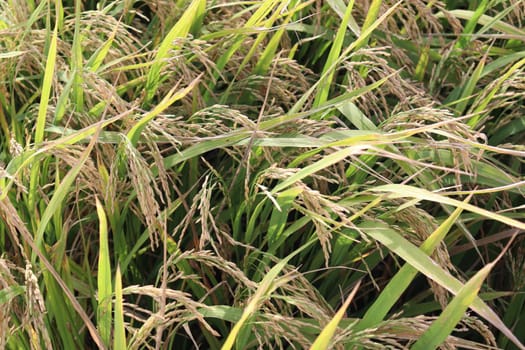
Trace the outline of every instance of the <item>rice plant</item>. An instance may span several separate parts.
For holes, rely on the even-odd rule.
[[[524,197],[525,65],[525,2],[518,0],[443,1],[281,0],[243,1],[207,0],[100,0],[0,0],[0,349],[303,349],[525,349]]]

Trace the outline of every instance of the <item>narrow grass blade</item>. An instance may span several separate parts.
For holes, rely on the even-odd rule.
[[[277,193],[282,190],[296,182],[319,171],[339,162],[344,159],[351,155],[358,154],[369,147],[365,144],[360,144],[354,146],[348,147],[337,151],[324,157],[320,160],[310,165],[303,168],[296,173],[277,185],[271,192],[273,194]]]
[[[80,31],[81,21],[80,17],[82,4],[80,0],[75,0],[75,23],[72,50],[71,70],[73,74],[73,103],[77,112],[82,112],[84,107],[84,93],[82,83],[83,85],[83,62],[82,45],[83,37]]]
[[[227,135],[220,136],[216,139],[208,140],[199,143],[189,147],[181,152],[164,158],[164,167],[168,169],[171,168],[180,163],[215,149],[232,146],[242,140],[250,137],[251,133],[247,131],[243,130],[241,131],[233,132]]]
[[[345,15],[345,10],[346,6],[344,2],[341,0],[326,0],[327,3],[341,19],[343,19]],[[352,16],[351,16],[347,24],[349,29],[357,36],[359,36],[361,32],[361,30],[354,17]]]
[[[426,46],[422,48],[420,56],[414,73],[415,79],[422,82],[424,80],[428,65],[429,61],[429,57],[430,47]]]
[[[56,25],[59,31],[61,32],[63,31],[64,23],[64,7],[62,1],[63,0],[57,0],[53,3],[55,3],[55,11],[56,21]]]
[[[8,122],[5,114],[3,110],[4,105],[5,105],[4,101],[5,101],[3,97],[0,97],[0,132],[1,130],[3,132],[3,136],[5,140],[11,140],[11,133],[9,129]]]
[[[289,137],[261,138],[254,139],[251,145],[254,147],[258,146],[267,147],[278,147],[282,148],[287,147],[306,148],[311,147],[322,147],[328,145],[330,142],[327,140],[318,138],[308,137],[298,135],[297,137]],[[245,139],[235,144],[241,146],[245,146],[250,144],[250,139]]]
[[[116,34],[117,28],[115,29],[105,43],[96,51],[88,61],[85,67],[91,71],[91,72],[95,72],[99,69],[108,53],[113,43]]]
[[[35,149],[30,149],[23,151],[23,153],[13,158],[9,163],[5,169],[9,175],[9,181],[5,184],[0,181],[0,200],[4,199],[7,195],[14,182],[14,178],[25,168],[34,162],[37,162],[47,152],[49,152],[56,148],[64,147],[68,145],[72,145],[91,137],[101,128],[103,128],[122,118],[123,114],[110,119],[101,121],[93,124],[81,130],[75,130],[61,138],[45,144]]]
[[[119,265],[117,265],[115,281],[115,298],[114,321],[114,329],[113,350],[123,350],[127,349],[125,332],[125,328],[123,312],[123,301],[122,282],[122,278]]]
[[[203,317],[208,318],[216,318],[234,323],[239,321],[242,317],[243,309],[237,307],[233,307],[228,305],[212,305],[204,308],[197,309],[198,311]]]
[[[525,51],[521,51],[523,52],[518,52],[509,54],[501,57],[499,57],[486,65],[481,74],[481,78],[482,78],[497,71],[505,66],[525,57]]]
[[[48,224],[57,211],[59,211],[63,202],[69,193],[70,188],[80,172],[84,164],[87,160],[96,141],[96,137],[94,137],[84,151],[81,157],[75,166],[68,172],[59,185],[56,186],[55,192],[46,207],[46,208],[38,225],[37,232],[34,241],[38,249],[42,249],[42,244],[45,231]],[[32,263],[34,263],[36,259],[36,252],[33,250],[32,259]],[[60,262],[63,257],[57,257]]]
[[[103,207],[97,197],[96,200],[97,215],[99,220],[99,253],[97,279],[98,300],[97,315],[97,327],[104,342],[108,347],[111,343],[112,315],[112,295],[111,266],[109,246],[107,219]]]
[[[0,53],[0,59],[4,59],[17,57],[25,54],[25,52],[23,51],[10,51],[8,52],[4,52]]]
[[[495,264],[492,263],[485,266],[479,271],[464,285],[438,318],[421,336],[411,348],[413,350],[426,350],[435,349],[450,336],[458,322],[460,321],[469,307],[473,302],[477,296],[480,289],[484,281]]]
[[[512,293],[509,305],[503,319],[506,325],[512,326],[513,331],[517,334],[525,334],[525,321],[523,318],[523,314],[525,314],[525,294],[523,291],[518,293],[512,292]],[[512,347],[508,346],[509,340],[502,335],[501,334],[498,340],[498,345],[503,349],[508,349]]]
[[[293,253],[289,255],[276,264],[264,277],[260,283],[258,289],[244,309],[240,319],[235,325],[229,334],[221,349],[224,350],[230,350],[232,349],[239,334],[251,317],[257,310],[261,302],[265,299],[269,297],[276,287],[275,281],[280,273],[285,267],[288,264],[289,260],[304,250],[314,242],[316,242],[312,240],[293,252]]]
[[[471,37],[478,22],[480,18],[485,12],[488,8],[489,2],[488,0],[482,0],[478,5],[476,9],[472,14],[472,15],[468,20],[463,30],[462,36],[461,36],[455,46],[463,49],[463,48],[467,47],[468,43],[471,41]]]
[[[74,328],[77,323],[74,316],[75,316],[67,302],[63,297],[63,292],[57,282],[49,272],[44,270],[43,273],[44,284],[46,287],[46,296],[49,304],[47,311],[55,317],[56,326],[58,329],[58,333],[60,336],[60,342],[64,348],[76,348],[80,345],[77,337],[68,330],[68,326]]]
[[[166,60],[169,56],[170,49],[173,49],[173,41],[179,38],[185,38],[195,24],[203,18],[206,6],[206,0],[193,0],[177,23],[172,28],[161,43],[149,72],[145,89],[146,94],[145,101],[147,103],[151,102],[158,88],[161,78],[161,69],[166,64]]]
[[[522,118],[514,119],[510,122],[504,125],[495,132],[494,132],[493,136],[489,139],[489,143],[494,145],[498,145],[504,142],[505,140],[514,135],[523,135],[525,132],[525,119],[523,116]]]
[[[275,56],[283,35],[288,28],[288,25],[295,13],[310,5],[311,1],[308,1],[304,3],[300,2],[294,9],[290,10],[280,27],[270,40],[266,46],[263,53],[261,54],[253,71],[254,74],[258,75],[262,75],[266,74]],[[252,49],[257,49],[260,45],[261,41],[264,40],[264,36],[265,32],[262,32],[257,38],[256,42],[252,45]],[[237,71],[237,76],[244,66],[251,58],[253,54],[250,49],[250,54],[248,54],[239,67]],[[279,9],[273,17],[266,23],[266,27],[270,27],[281,16],[275,16],[280,14]],[[284,7],[288,4],[284,1],[280,6],[284,11]]]
[[[372,26],[377,19],[382,2],[382,0],[372,0],[372,2],[369,7],[365,20],[361,29],[361,32],[365,31]],[[361,48],[367,45],[369,40],[369,36],[367,36],[357,47],[356,45],[356,50]]]
[[[362,32],[360,36],[354,41],[344,50],[342,52],[339,57],[325,72],[318,80],[316,83],[311,86],[309,90],[305,93],[301,97],[294,105],[290,110],[288,114],[294,114],[300,111],[311,96],[326,77],[333,71],[334,71],[341,62],[348,57],[348,55],[358,47],[364,42],[365,42],[372,33],[386,18],[392,14],[402,1],[398,1],[397,3],[392,6],[379,18],[368,28]],[[371,84],[371,86],[375,84]]]
[[[86,68],[92,72],[96,72],[100,67],[104,61],[108,54],[110,49],[112,46],[119,27],[117,24],[104,44],[99,48],[95,51],[86,64]],[[117,23],[120,24],[120,21]]]
[[[252,131],[246,128],[242,128],[229,133],[205,140],[182,151],[176,154],[168,156],[164,158],[164,168],[169,169],[182,162],[212,150],[224,147],[228,147],[238,143],[250,141],[242,141],[248,139],[252,136]],[[261,122],[259,126],[259,131],[268,130],[288,122],[298,119],[307,117],[338,106],[349,101],[362,94],[373,90],[379,87],[388,80],[390,76],[379,80],[370,85],[357,89],[334,98],[328,101],[318,108],[303,112],[295,113],[290,113],[267,120]]]
[[[481,60],[468,80],[464,86],[460,97],[458,98],[459,102],[455,108],[457,116],[463,115],[464,111],[466,110],[467,104],[470,100],[480,78],[480,77],[485,65],[486,57],[485,55]]]
[[[41,91],[40,101],[36,123],[35,130],[34,141],[35,145],[41,143],[44,139],[44,133],[48,108],[53,80],[57,52],[58,30],[58,22],[53,31],[48,51],[45,69]],[[37,164],[31,169],[28,204],[30,210],[35,210],[38,183],[40,168],[38,164]]]
[[[154,109],[149,112],[134,125],[128,133],[127,135],[132,145],[135,146],[137,145],[140,134],[146,126],[148,122],[161,113],[172,104],[177,101],[185,97],[188,93],[192,91],[202,76],[201,74],[185,88],[176,92],[176,87],[171,90],[163,99],[163,100],[154,107]]]
[[[476,125],[481,118],[481,117],[478,113],[483,112],[490,102],[501,88],[504,82],[508,80],[513,73],[514,73],[524,65],[525,65],[525,58],[515,63],[512,67],[510,67],[508,71],[500,77],[494,87],[489,93],[479,104],[473,111],[476,116],[469,120],[468,124],[472,126]]]
[[[271,16],[260,25],[261,29],[258,34],[250,49],[237,69],[234,80],[230,82],[230,86],[237,78],[240,72],[242,72],[247,64],[253,57],[256,52],[261,46],[270,30],[278,19],[281,18],[287,4],[286,2],[281,2]],[[261,56],[259,56],[258,62],[254,70],[254,74],[262,74],[270,65],[272,60],[275,55],[275,51],[286,28],[286,24],[290,21],[293,14],[289,14],[284,20],[281,26],[282,26],[273,36],[266,45],[265,50]],[[222,100],[224,100],[229,93],[226,93]]]
[[[53,81],[54,69],[56,64],[57,46],[58,34],[56,25],[53,31],[46,61],[46,65],[44,75],[37,119],[36,124],[34,141],[37,144],[42,142],[44,138],[44,132],[49,101]]]
[[[463,285],[447,271],[443,269],[427,255],[407,240],[399,235],[396,231],[387,226],[377,222],[366,222],[358,226],[360,230],[375,240],[382,244],[426,276],[438,283],[443,287],[455,295],[459,293]],[[472,303],[471,308],[489,322],[506,336],[522,350],[525,348],[511,331],[502,321],[496,313],[482,300],[477,296]]]
[[[421,200],[426,200],[447,205],[449,205],[469,211],[479,215],[505,224],[511,226],[525,230],[525,223],[519,221],[503,215],[463,202],[450,198],[444,195],[431,192],[411,186],[403,185],[394,184],[390,185],[385,185],[377,187],[372,190],[375,192],[386,192],[390,193],[389,197],[392,198],[408,198],[406,197],[415,198]]]
[[[331,48],[323,69],[322,76],[322,81],[318,88],[318,90],[313,105],[314,108],[327,101],[332,82],[335,74],[335,67],[338,61],[340,61],[341,52],[348,23],[351,17],[351,13],[353,8],[354,0],[351,0],[347,7],[342,21],[340,25]]]
[[[119,264],[121,266],[121,271],[125,274],[128,269],[128,267],[132,261],[136,256],[137,252],[141,249],[151,236],[151,232],[152,228],[146,228],[134,243],[133,247],[129,251],[129,252]],[[169,217],[181,204],[181,199],[176,199],[178,200],[173,201],[170,207],[166,208],[162,213],[163,218]],[[168,252],[173,255],[178,249],[177,244],[173,240],[172,236],[168,236]]]
[[[286,226],[290,208],[297,197],[303,190],[299,187],[294,187],[280,193],[279,194],[276,199],[278,206],[274,207],[270,219],[267,236],[268,242],[268,252],[271,254],[275,252],[278,247],[276,245],[280,240],[282,234]]]
[[[334,335],[341,320],[345,316],[346,310],[350,304],[358,290],[360,286],[361,281],[359,281],[353,289],[351,293],[348,297],[345,302],[331,320],[324,328],[311,346],[310,350],[325,350],[330,349],[330,342]]]
[[[229,46],[228,50],[217,59],[215,66],[215,72],[213,81],[210,81],[209,88],[204,97],[205,101],[209,101],[211,97],[211,94],[215,86],[214,82],[222,73],[227,64],[235,53],[240,49],[245,38],[248,33],[241,33],[232,38],[232,44]],[[260,6],[246,22],[243,28],[249,30],[263,25],[265,18],[279,2],[284,2],[281,0],[268,0],[260,2]]]
[[[72,76],[63,88],[61,92],[55,107],[55,113],[53,121],[53,124],[58,124],[63,118],[66,112],[68,103],[70,103],[70,94],[73,87],[76,83],[75,76]],[[44,130],[49,132],[49,127]]]
[[[492,29],[498,31],[502,33],[525,37],[525,31],[512,25],[502,21],[494,21],[493,17],[487,15],[483,15],[478,18],[477,23],[483,25],[493,23]],[[448,14],[456,17],[462,19],[469,20],[474,16],[474,12],[469,10],[461,10],[456,10],[448,11]],[[445,16],[442,12],[436,13],[436,18],[445,18]]]
[[[37,247],[30,232],[20,219],[21,224],[17,229],[23,241],[28,244],[32,251],[35,252],[38,257],[47,270],[44,275],[50,274],[60,287],[62,294],[63,292],[71,305],[80,316],[96,345],[101,349],[107,349],[91,320],[72,292],[43,252]],[[9,198],[4,198],[0,200],[0,210],[9,213],[17,212]]]
[[[343,103],[336,108],[359,130],[376,130],[377,126],[355,105],[355,103],[348,101],[349,102]]]
[[[409,264],[405,264],[390,281],[372,305],[366,312],[361,321],[356,325],[355,330],[360,330],[372,327],[376,325],[383,320],[393,306],[399,299],[406,289],[417,275],[418,271]],[[458,219],[463,210],[461,208],[457,208],[424,242],[420,247],[421,251],[428,255],[432,253],[440,242],[444,239],[452,226]],[[467,198],[466,201],[471,198]]]
[[[0,304],[5,304],[11,302],[11,300],[20,295],[23,295],[26,291],[26,287],[21,285],[12,285],[0,290]]]
[[[228,147],[240,143],[250,141],[242,141],[251,138],[252,131],[243,128],[227,134],[215,137],[212,139],[205,140],[186,149],[176,154],[168,156],[164,158],[164,168],[169,169],[182,162],[205,153],[212,150],[224,147]],[[388,78],[388,76],[370,85],[352,91],[332,99],[328,101],[318,108],[304,112],[296,113],[291,113],[283,115],[261,122],[259,126],[259,130],[269,130],[273,128],[296,119],[305,118],[309,116],[338,106],[343,103],[350,101],[361,94],[372,90],[382,85]]]

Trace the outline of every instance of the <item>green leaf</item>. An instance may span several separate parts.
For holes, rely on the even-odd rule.
[[[0,290],[0,305],[4,305],[10,303],[13,298],[18,297],[16,296],[22,295],[26,292],[26,288],[25,286],[17,285],[11,285],[13,286],[2,287],[4,288]]]
[[[325,350],[330,349],[330,342],[334,335],[337,329],[340,322],[343,318],[350,303],[353,299],[358,290],[360,285],[360,280],[353,289],[351,294],[348,297],[345,302],[338,311],[335,315],[330,321],[323,329],[312,345],[310,349],[313,350]]]
[[[83,59],[82,42],[84,39],[80,31],[81,19],[80,21],[82,3],[81,0],[75,0],[75,19],[74,34],[72,48],[71,70],[73,74],[74,83],[72,88],[73,90],[73,102],[76,112],[82,112],[84,108],[84,93],[82,85],[83,83]]]
[[[111,343],[112,315],[112,285],[110,251],[109,246],[107,220],[103,207],[97,197],[96,200],[96,206],[99,223],[99,253],[97,279],[97,293],[98,297],[97,318],[97,327],[104,342],[108,347]]]
[[[492,263],[485,266],[479,271],[464,285],[438,318],[421,336],[411,348],[413,350],[426,350],[435,349],[449,337],[456,326],[465,314],[467,310],[475,300],[484,280],[495,265]]]
[[[486,15],[481,15],[475,22],[482,25],[493,23],[492,29],[503,33],[508,34],[516,35],[521,37],[525,37],[525,31],[522,30],[512,25],[502,21],[501,20],[495,21],[493,17]],[[450,10],[452,11],[447,11],[448,15],[451,15],[461,19],[469,20],[474,17],[475,13],[474,11],[466,10]],[[445,14],[441,12],[436,14],[436,18],[446,18]]]
[[[8,52],[4,52],[0,53],[0,59],[4,59],[17,57],[25,54],[27,52],[23,51],[10,51]]]
[[[58,35],[56,25],[53,31],[46,61],[46,63],[39,106],[34,139],[35,143],[41,143],[44,138],[44,132],[48,107],[53,80],[55,65],[56,65],[57,45]]]
[[[288,220],[287,219],[290,209],[297,196],[304,190],[298,186],[285,191],[283,191],[277,196],[276,201],[279,207],[274,207],[270,219],[267,236],[269,251],[271,253],[275,252],[277,248],[276,243],[281,241],[281,236],[286,226]]]
[[[462,36],[459,39],[455,47],[465,48],[471,40],[471,34],[473,34],[475,28],[480,18],[485,12],[488,8],[489,4],[489,0],[481,0],[476,9],[471,15],[466,24],[463,30]]]
[[[382,321],[395,303],[399,300],[401,296],[419,272],[409,264],[405,264],[390,281],[372,305],[366,312],[362,319],[354,329],[360,330],[373,327]],[[424,242],[419,249],[426,254],[430,255],[444,238],[452,226],[458,219],[463,209],[457,208]]]
[[[62,204],[69,194],[69,191],[73,183],[82,169],[85,162],[86,162],[95,143],[96,138],[95,137],[82,154],[81,158],[79,160],[64,177],[60,184],[57,185],[54,193],[46,207],[38,226],[35,238],[35,244],[39,249],[43,250],[42,244],[45,231],[49,222],[55,214],[62,208]],[[33,251],[32,256],[32,262],[34,263],[36,259],[36,252]],[[62,257],[57,257],[60,262]]]
[[[147,103],[151,102],[157,91],[161,78],[161,70],[166,65],[166,61],[169,57],[170,51],[174,48],[173,41],[179,38],[186,38],[193,26],[194,27],[203,18],[206,8],[206,0],[193,0],[177,23],[173,26],[161,43],[158,49],[153,63],[148,74],[145,90],[146,94],[145,101]],[[166,103],[166,97],[161,103],[161,104]]]
[[[276,186],[274,188],[270,193],[277,193],[289,186],[300,180],[332,165],[337,163],[350,156],[361,153],[363,150],[367,148],[367,145],[362,144],[358,144],[358,145],[347,147],[325,156],[318,161],[301,169]]]
[[[519,221],[497,213],[483,209],[479,207],[447,197],[446,195],[432,192],[411,186],[392,184],[390,185],[384,185],[371,189],[375,192],[386,192],[390,193],[389,198],[408,198],[406,197],[415,198],[421,200],[426,200],[452,206],[475,213],[479,215],[505,224],[511,226],[525,230],[525,223]]]
[[[247,324],[249,320],[258,309],[262,301],[270,296],[277,286],[275,282],[278,276],[288,263],[290,259],[297,255],[311,245],[315,240],[310,241],[283,259],[270,269],[259,284],[257,290],[244,309],[242,315],[229,334],[221,349],[224,350],[231,350],[235,343],[236,339],[243,328]]]
[[[345,12],[344,16],[333,42],[327,59],[324,66],[322,74],[322,81],[318,88],[318,90],[312,107],[317,107],[327,101],[332,81],[333,81],[337,64],[341,61],[341,52],[348,22],[350,21],[354,0],[350,0]]]
[[[123,350],[127,349],[125,332],[125,328],[123,312],[123,301],[122,282],[122,278],[119,265],[117,265],[115,280],[115,303],[114,316],[115,324],[114,329],[113,350]]]
[[[454,294],[457,295],[463,286],[462,283],[452,276],[427,255],[404,238],[399,235],[396,231],[385,225],[378,222],[365,222],[358,227],[364,233],[382,244],[420,272]],[[478,297],[472,302],[471,308],[504,334],[517,345],[519,345],[521,349],[525,349],[513,333],[505,325],[494,311],[482,300]],[[463,204],[463,209],[467,210],[467,204]]]
[[[176,87],[172,88],[159,104],[158,104],[149,112],[140,119],[131,129],[128,133],[127,136],[133,146],[137,145],[140,134],[146,126],[148,122],[154,118],[175,102],[185,97],[188,93],[192,91],[202,76],[201,74],[185,88],[176,92]]]
[[[377,126],[367,117],[364,114],[353,102],[349,101],[341,104],[336,108],[359,130],[376,130]]]

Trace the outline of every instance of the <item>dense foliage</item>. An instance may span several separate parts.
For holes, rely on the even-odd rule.
[[[439,1],[323,0],[265,0],[261,1],[149,0],[0,0],[0,349],[82,349],[86,348],[145,349],[248,349],[265,348],[288,349],[434,349],[524,349],[525,335],[525,224],[523,171],[525,118],[525,2],[520,0]]]

